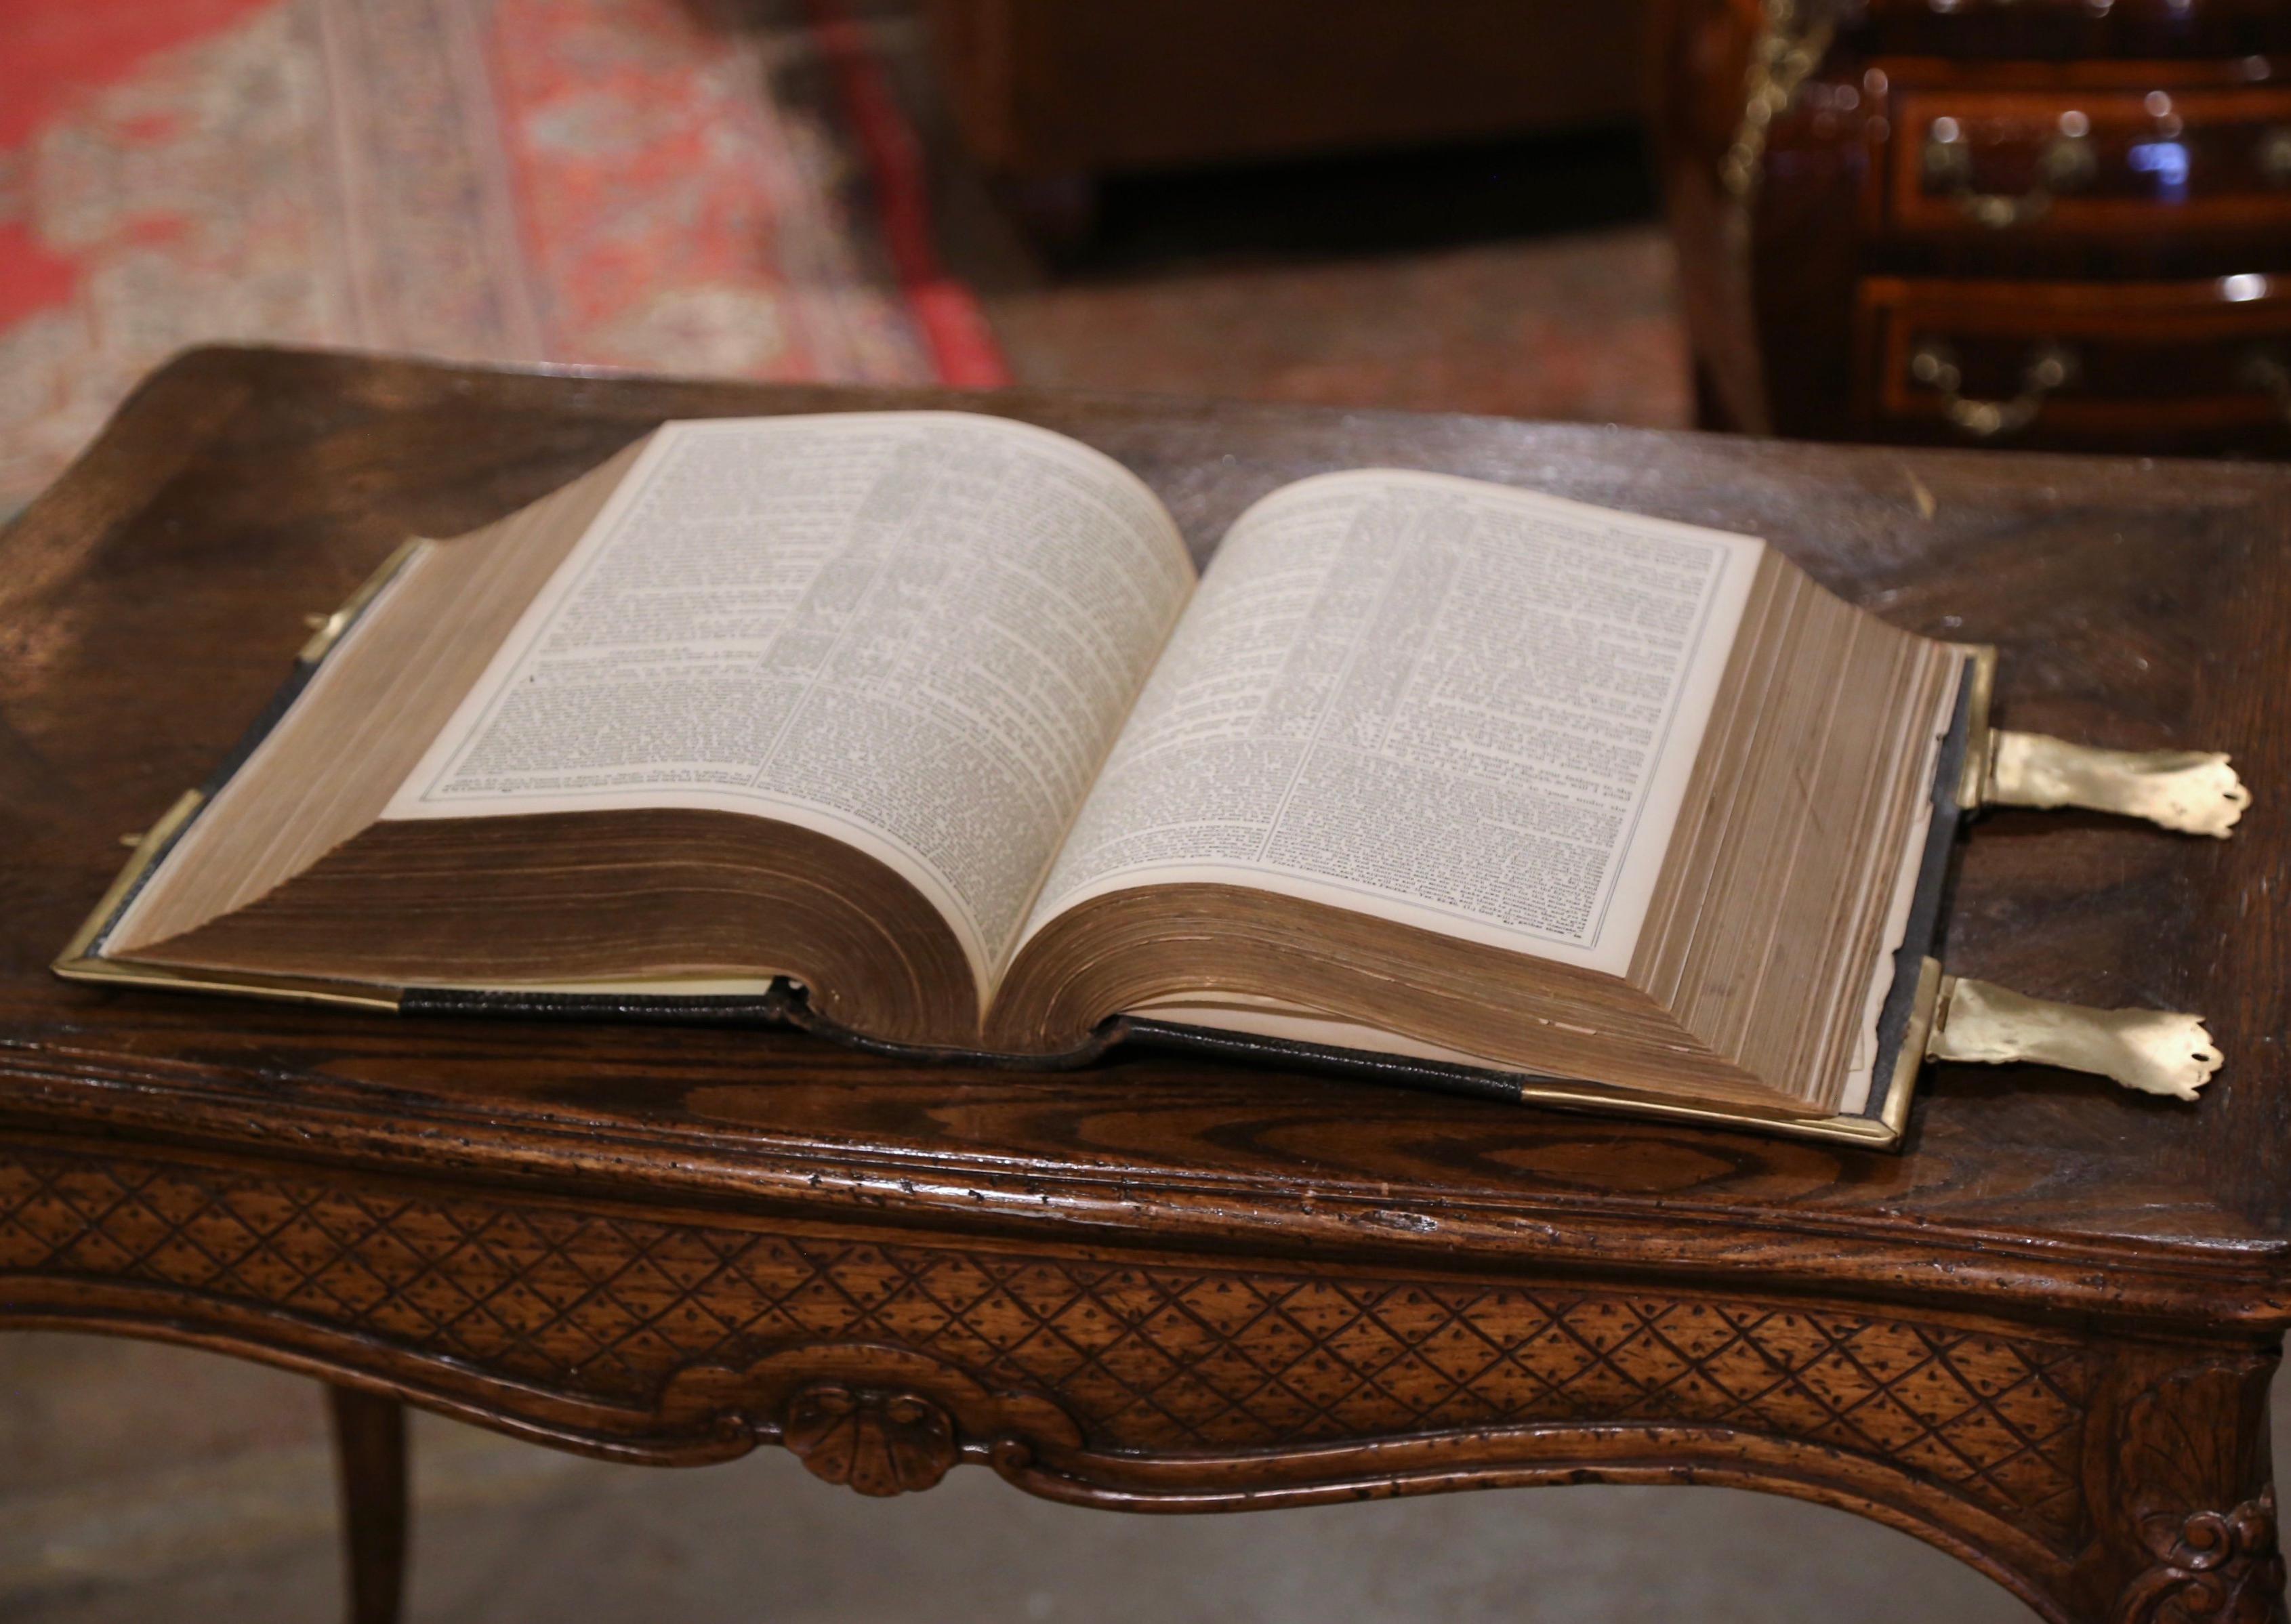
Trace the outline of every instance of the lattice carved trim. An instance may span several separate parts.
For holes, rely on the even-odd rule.
[[[1128,1263],[1053,1249],[881,1239],[866,1232],[695,1222],[179,1165],[25,1153],[0,1162],[0,1305],[26,1281],[85,1281],[155,1288],[316,1325],[537,1389],[668,1421],[716,1405],[729,1427],[775,1435],[785,1417],[747,1413],[740,1385],[768,1361],[823,1344],[898,1349],[994,1395],[1043,1395],[1022,1431],[1097,1453],[1210,1455],[1562,1423],[1718,1429],[1833,1449],[1905,1470],[2065,1550],[2083,1525],[2078,1466],[2090,1356],[2072,1343],[1997,1336],[1955,1325],[1724,1296],[1654,1295],[1543,1284],[1415,1280],[1164,1259]]]

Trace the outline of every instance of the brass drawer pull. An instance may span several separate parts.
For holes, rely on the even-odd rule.
[[[2079,112],[2062,114],[2057,133],[2046,142],[2038,157],[2039,185],[2021,195],[1976,192],[1972,184],[1972,151],[1957,120],[1945,117],[1934,118],[1927,127],[1922,151],[1922,169],[1926,190],[1953,197],[1965,215],[1975,223],[1992,229],[2004,229],[2034,221],[2048,213],[2058,195],[2080,191],[2090,185],[2098,169],[2086,117]]]
[[[2075,350],[2056,343],[2045,343],[2031,353],[2022,373],[2022,391],[2011,399],[1998,401],[1970,399],[1961,394],[1962,373],[1952,349],[1940,341],[1927,340],[1919,342],[1909,360],[1910,376],[1941,396],[1949,422],[1976,438],[1989,438],[2022,430],[2036,419],[2047,396],[2076,381],[2081,367]]]
[[[2270,185],[2279,188],[2291,186],[2291,126],[2279,125],[2270,127],[2263,135],[2255,152],[2255,162],[2262,179]]]

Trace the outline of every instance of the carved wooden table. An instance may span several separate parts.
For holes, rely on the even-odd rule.
[[[2186,1108],[2030,1069],[1933,1074],[1899,1158],[1146,1057],[1053,1078],[894,1065],[769,1033],[395,1019],[67,986],[44,968],[121,862],[119,846],[217,760],[281,676],[309,610],[332,607],[406,533],[454,534],[547,491],[663,416],[929,402],[933,397],[510,374],[286,352],[213,349],[170,366],[0,543],[0,1322],[161,1338],[269,1361],[334,1383],[350,1497],[357,1618],[394,1612],[403,1522],[402,1401],[558,1446],[631,1461],[712,1461],[774,1442],[865,1494],[922,1489],[965,1462],[1056,1499],[1138,1510],[1222,1510],[1499,1484],[1596,1481],[1731,1483],[1822,1500],[1903,1528],[1973,1564],[2055,1620],[2283,1619],[2265,1403],[2291,1301],[2286,1067],[2291,470],[1808,447],[1453,419],[1009,395],[986,403],[1096,441],[1153,482],[1202,549],[1250,498],[1312,470],[1374,462],[1452,470],[1771,536],[1833,587],[1909,626],[2002,645],[2001,712],[2013,724],[2131,746],[2228,747],[2263,800],[2225,844],[2072,815],[1992,816],[1964,848],[1948,954],[1953,968],[2049,996],[2201,1009],[2231,1059],[2202,1105]]]

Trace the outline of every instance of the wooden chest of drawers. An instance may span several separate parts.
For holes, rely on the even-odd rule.
[[[1659,12],[1657,141],[1680,249],[1705,416],[1716,423],[1812,438],[2291,454],[2291,4],[2239,0],[1676,0]]]

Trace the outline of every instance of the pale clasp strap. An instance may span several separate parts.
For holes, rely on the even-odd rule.
[[[2034,999],[1991,984],[1954,977],[1944,978],[1925,1052],[1929,1059],[1993,1063],[2028,1061],[2106,1076],[2134,1090],[2193,1101],[2224,1059],[2199,1016],[2165,1011],[2095,1009]]]
[[[2073,807],[2143,818],[2172,830],[2225,839],[2252,799],[2223,752],[2190,751],[2128,752],[2081,745],[2046,736],[1999,729],[1992,733],[1981,800],[1985,804],[2038,808]]]

